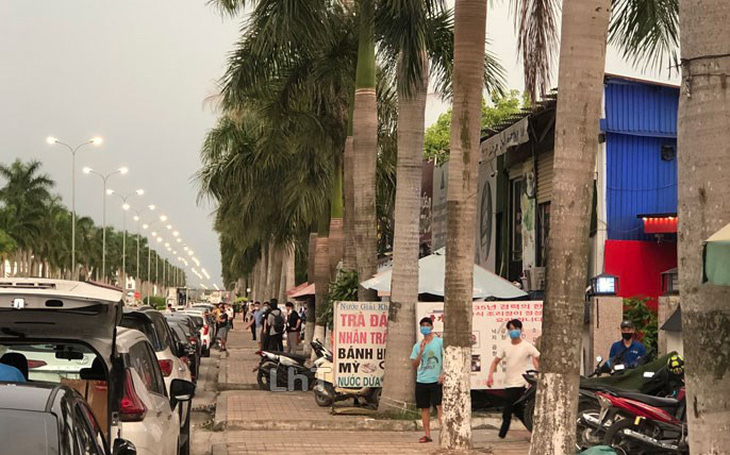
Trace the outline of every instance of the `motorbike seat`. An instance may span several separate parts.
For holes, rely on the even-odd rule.
[[[653,406],[661,408],[670,408],[677,407],[679,403],[678,399],[670,398],[665,398],[642,394],[640,393],[624,393],[619,396],[629,399],[637,401]]]
[[[274,354],[290,358],[298,362],[303,364],[305,362],[309,359],[309,356],[303,354],[299,354],[282,352],[271,352]]]

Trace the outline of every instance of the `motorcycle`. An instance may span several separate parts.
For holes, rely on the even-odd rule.
[[[599,392],[597,396],[601,406],[600,419],[601,425],[609,425],[603,440],[603,444],[611,446],[621,455],[676,454],[689,454],[689,448],[687,438],[685,390],[681,389],[677,398],[663,398],[639,394],[625,394],[621,396],[616,394]]]
[[[343,401],[353,397],[356,405],[360,404],[360,400],[364,401],[365,406],[373,409],[377,408],[379,402],[381,389],[377,388],[365,387],[358,389],[342,388],[334,386],[334,372],[333,355],[319,340],[315,340],[310,343],[318,358],[314,362],[314,366],[316,382],[313,389],[315,400],[318,406],[325,407],[331,406],[336,402]]]
[[[314,374],[311,368],[307,367],[305,364],[308,359],[307,355],[279,352],[271,352],[262,350],[255,353],[261,357],[260,363],[254,370],[257,374],[257,382],[261,390],[277,391],[290,390],[301,390],[305,391],[309,390],[310,386],[314,381]]]

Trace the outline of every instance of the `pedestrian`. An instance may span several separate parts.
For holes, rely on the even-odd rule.
[[[430,318],[426,317],[420,320],[420,332],[424,337],[422,341],[415,343],[410,357],[413,368],[417,374],[415,392],[416,406],[420,409],[425,435],[419,439],[420,443],[432,442],[430,430],[430,411],[432,406],[436,407],[439,420],[441,420],[442,412],[442,393],[443,371],[443,344],[442,339],[433,333],[433,324]]]
[[[642,343],[635,339],[635,327],[631,321],[625,320],[620,325],[622,339],[612,344],[609,355],[608,366],[614,366],[620,364],[625,365],[625,368],[636,368],[640,365],[642,360],[646,357],[646,349]]]
[[[538,370],[540,352],[530,343],[522,338],[523,323],[517,319],[508,321],[507,326],[510,342],[502,345],[490,367],[487,382],[487,386],[491,388],[494,383],[493,375],[499,363],[503,361],[505,365],[504,373],[505,403],[502,415],[502,423],[499,433],[499,438],[505,438],[510,427],[512,415],[516,415],[524,424],[523,407],[515,406],[515,402],[524,394],[527,384],[523,376],[526,371],[532,369]]]
[[[228,322],[230,330],[233,330],[233,324],[235,317],[235,312],[233,306],[229,304],[225,304],[224,306],[224,310],[226,313],[228,317]]]
[[[285,328],[285,321],[283,313],[278,307],[278,301],[276,298],[272,298],[270,302],[270,310],[266,318],[266,327],[268,330],[268,345],[270,351],[283,351],[283,339]]]
[[[301,320],[301,322],[300,341],[303,341],[305,337],[307,314],[308,302],[306,301],[301,304],[299,311],[299,315]]]
[[[220,351],[223,352],[227,351],[226,345],[228,332],[230,328],[228,314],[224,309],[221,309],[218,316],[217,325],[217,338],[220,344]]]
[[[294,310],[294,306],[292,302],[288,302],[285,304],[287,315],[286,329],[287,337],[287,346],[286,353],[295,353],[298,347],[301,328],[302,320],[299,314]]]
[[[261,322],[259,323],[257,320],[257,325],[260,335],[260,348],[264,350],[269,350],[269,337],[268,332],[267,321],[268,315],[271,310],[270,302],[266,300],[263,304],[259,317]]]

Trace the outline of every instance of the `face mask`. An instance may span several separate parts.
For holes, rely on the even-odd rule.
[[[426,326],[422,326],[421,328],[420,326],[420,333],[425,336],[428,336],[432,331],[431,327]]]
[[[627,341],[632,339],[633,338],[633,334],[631,333],[622,333],[622,338]]]
[[[512,329],[514,330],[509,330],[509,332],[508,332],[511,339],[515,339],[520,338],[521,332],[519,329]]]

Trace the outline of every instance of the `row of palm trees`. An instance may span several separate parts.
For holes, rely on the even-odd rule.
[[[71,213],[53,191],[55,183],[47,174],[42,173],[41,162],[17,160],[10,164],[0,164],[0,179],[4,180],[0,191],[0,257],[2,261],[3,276],[43,277],[71,279],[74,274],[71,265]],[[102,275],[102,227],[95,224],[91,217],[79,216],[76,220],[77,275],[83,280],[95,280],[121,284],[120,276],[123,250],[123,232],[107,227],[106,237],[107,253],[106,277]],[[162,284],[163,278],[162,270],[166,267],[166,285],[181,285],[185,282],[183,270],[171,264],[154,250],[150,250],[152,266],[147,270],[147,238],[127,232],[126,251],[126,276],[135,277],[142,282]],[[137,266],[137,240],[141,257]]]
[[[211,0],[226,15],[249,13],[221,83],[219,124],[205,138],[199,175],[200,195],[216,202],[216,229],[219,233],[226,284],[246,277],[261,298],[271,297],[289,248],[309,252],[308,278],[316,284],[316,312],[308,312],[315,337],[322,331],[322,301],[340,260],[343,269],[356,271],[361,281],[374,274],[386,226],[393,226],[393,275],[382,411],[406,410],[412,400],[413,380],[407,356],[414,341],[413,327],[418,279],[418,226],[425,101],[429,85],[453,101],[450,150],[445,324],[443,448],[468,449],[471,445],[469,382],[471,353],[471,303],[476,177],[481,130],[480,111],[485,88],[499,88],[502,76],[498,63],[485,52],[487,0],[456,0],[455,12],[437,0],[311,0],[304,2],[277,0]],[[730,422],[730,390],[702,386],[718,384],[730,375],[727,355],[720,370],[706,357],[728,349],[727,291],[698,286],[701,238],[730,219],[730,203],[721,199],[728,184],[719,175],[730,158],[722,140],[729,133],[726,114],[728,59],[728,2],[688,1],[680,12],[678,0],[513,0],[527,91],[537,100],[550,86],[549,74],[559,49],[560,61],[553,204],[556,212],[551,231],[543,342],[544,350],[532,454],[573,453],[580,349],[574,333],[582,324],[582,302],[587,270],[588,223],[607,41],[618,45],[625,55],[655,65],[680,60],[687,74],[680,116],[680,167],[696,170],[679,176],[696,184],[680,195],[680,256],[683,297],[691,304],[683,316],[693,331],[688,340],[707,351],[688,361],[688,390],[696,405],[689,422],[693,453],[718,453],[715,448],[730,447],[729,432],[719,435],[716,416]],[[711,321],[704,309],[710,309],[722,333],[719,338],[701,335]],[[679,18],[691,27],[682,34],[684,59],[678,60]],[[702,150],[688,145],[700,135],[704,141]],[[359,290],[360,300],[374,298],[364,289]],[[392,223],[383,223],[382,216],[392,217]],[[711,159],[701,166],[703,153]]]

